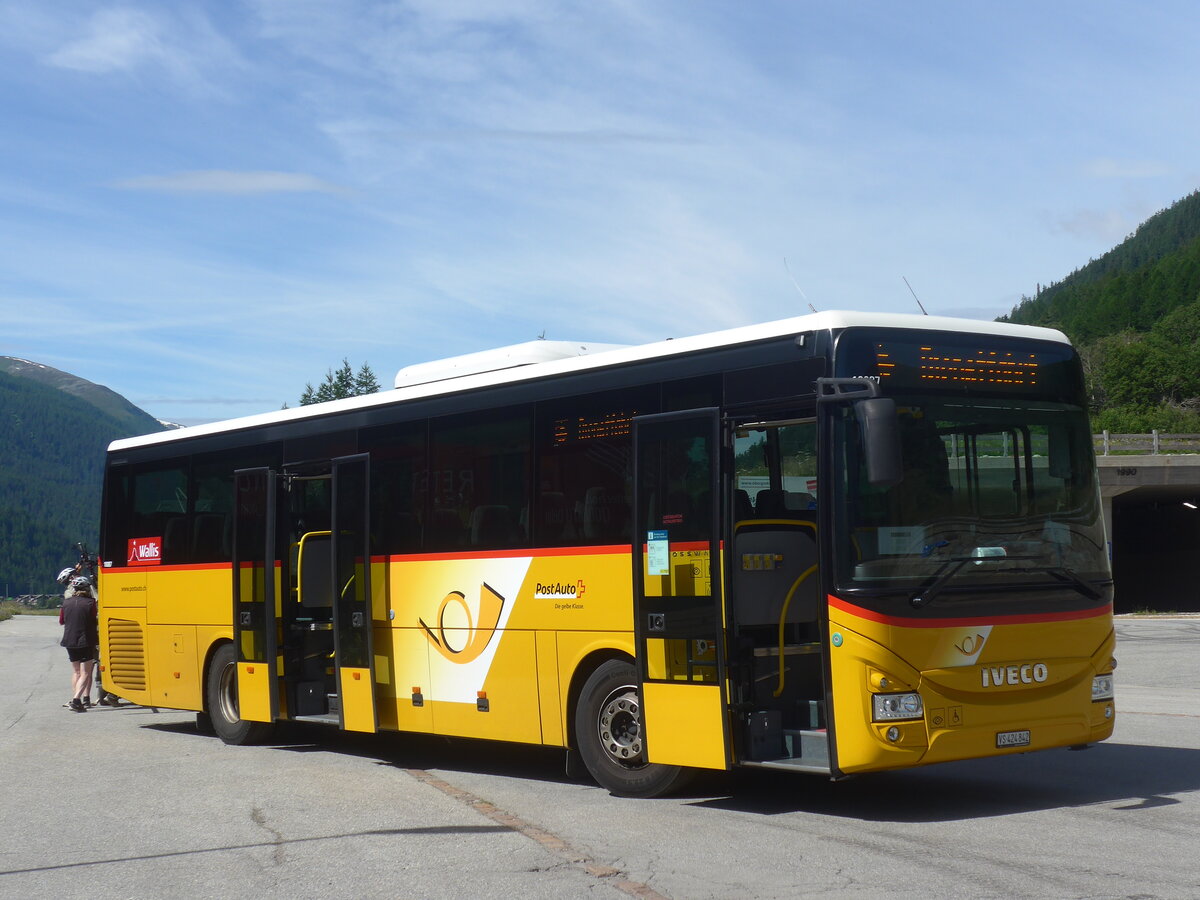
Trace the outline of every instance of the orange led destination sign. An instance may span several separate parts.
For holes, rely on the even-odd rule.
[[[905,381],[915,379],[922,383],[951,385],[1029,387],[1037,387],[1041,365],[1038,354],[1024,350],[1003,350],[952,348],[940,348],[931,344],[905,346],[906,356],[915,352],[915,358],[901,359],[884,343],[876,343],[876,365],[881,379],[887,379],[902,371]]]

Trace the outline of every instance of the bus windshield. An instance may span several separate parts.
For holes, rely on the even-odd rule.
[[[1090,430],[1083,408],[1053,401],[947,398],[915,394],[896,396],[904,478],[892,487],[873,486],[867,481],[859,432],[852,409],[842,410],[837,429],[842,495],[835,514],[839,515],[838,580],[845,587],[901,589],[910,592],[915,607],[939,594],[951,600],[954,589],[1049,584],[1100,599],[1093,582],[1109,580],[1104,530],[1094,472]]]

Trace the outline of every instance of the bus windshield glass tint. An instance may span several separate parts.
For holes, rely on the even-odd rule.
[[[914,589],[937,579],[947,587],[994,586],[1054,582],[1072,584],[1109,579],[1107,554],[1087,417],[1080,407],[1062,402],[938,397],[921,394],[896,394],[904,479],[889,488],[868,483],[859,428],[851,405],[839,411],[837,433],[841,496],[838,550],[839,581],[846,587]]]

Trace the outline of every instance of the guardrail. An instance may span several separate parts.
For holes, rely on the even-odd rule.
[[[1179,434],[1160,432],[1156,430],[1148,434],[1127,434],[1111,433],[1107,430],[1094,435],[1094,446],[1097,453],[1103,456],[1129,454],[1173,454],[1200,453],[1200,434]]]

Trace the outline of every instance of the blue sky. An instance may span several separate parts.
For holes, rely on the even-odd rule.
[[[1193,3],[659,2],[227,0],[216,2],[0,2],[0,354],[34,359],[111,387],[157,417],[188,424],[278,409],[347,356],[354,368],[367,361],[387,386],[401,365],[537,338],[637,343],[830,309],[916,311],[905,277],[930,312],[991,318],[1118,243],[1147,216],[1200,187],[1200,18]]]

